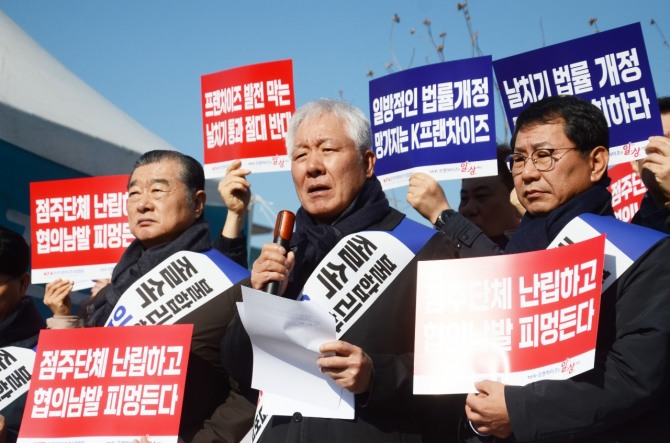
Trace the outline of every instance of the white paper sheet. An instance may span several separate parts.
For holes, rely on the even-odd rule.
[[[254,358],[252,387],[263,391],[265,396],[270,396],[270,407],[264,402],[264,412],[276,415],[288,415],[298,411],[304,416],[336,418],[354,418],[353,394],[340,387],[329,377],[321,373],[316,361],[320,355],[319,348],[322,343],[336,340],[335,325],[334,318],[314,302],[289,300],[242,286],[243,303],[237,303],[241,319],[251,340]]]

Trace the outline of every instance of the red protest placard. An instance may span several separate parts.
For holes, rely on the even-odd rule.
[[[52,330],[43,330],[40,335],[30,388],[18,440],[25,443],[67,441],[130,441],[144,435],[151,435],[152,442],[176,442],[182,405],[183,393],[193,324],[164,326],[135,326],[119,328],[87,328]]]
[[[592,239],[559,248],[527,253],[468,259],[427,261],[418,263],[414,387],[415,394],[440,394],[473,392],[475,381],[485,378],[518,385],[545,378],[559,379],[567,378],[593,368],[599,313],[605,241],[604,234]]]
[[[625,162],[614,166],[608,170],[608,175],[611,179],[611,183],[608,188],[612,195],[612,204],[616,218],[629,223],[639,209],[646,190],[645,186],[641,179],[631,166],[630,162]]]
[[[228,166],[233,160],[242,159],[244,167],[256,172],[267,172],[287,170],[288,165],[284,138],[288,127],[288,122],[295,109],[292,64],[290,59],[245,66],[201,76],[201,91],[204,141],[204,170],[207,178],[223,177]]]
[[[126,248],[134,238],[129,230],[126,206],[128,174],[115,176],[93,177],[52,181],[34,182],[30,184],[31,240],[31,269],[32,283],[47,283],[57,278],[79,281],[110,277],[112,269]]]

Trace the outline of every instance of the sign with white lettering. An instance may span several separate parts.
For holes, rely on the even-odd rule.
[[[521,111],[530,104],[548,96],[565,95],[576,95],[591,102],[603,111],[610,128],[610,166],[646,156],[644,150],[650,135],[663,135],[659,109],[640,23],[596,33],[589,36],[550,46],[492,62],[496,75],[510,127],[514,127],[514,122]]]
[[[0,348],[0,415],[2,415],[2,411],[15,400],[28,391],[35,358],[35,352],[31,349],[10,346],[6,347]]]
[[[33,376],[20,430],[18,443],[93,441],[131,441],[148,434],[155,443],[176,443],[177,439],[193,324],[164,326],[113,328],[86,328],[51,330],[43,330],[40,335]]]
[[[611,182],[608,188],[612,195],[612,205],[616,218],[625,222],[630,222],[639,209],[643,198],[647,190],[639,175],[634,171],[630,163],[621,163],[609,169],[608,172]]]
[[[593,368],[600,307],[605,245],[605,235],[600,235],[592,239],[562,247],[534,252],[455,260],[422,261],[418,263],[414,389],[415,394],[444,394],[473,392],[475,381],[483,379],[496,380],[506,384],[522,385],[542,379],[565,379]]]
[[[370,81],[369,90],[373,148],[377,158],[375,171],[385,190],[407,185],[409,177],[413,172],[424,172],[439,180],[497,175],[494,101],[491,56],[475,58],[434,64],[403,71]]]
[[[243,167],[255,172],[270,172],[288,170],[288,159],[284,140],[288,127],[288,122],[295,109],[292,63],[290,59],[240,67],[201,76],[201,90],[204,142],[204,170],[207,178],[223,177],[229,164],[236,159],[242,159]]]
[[[58,278],[79,282],[87,279],[92,287],[92,280],[110,277],[114,267],[127,247],[135,239],[129,230],[126,206],[128,175],[120,175],[36,182],[30,183],[31,227],[31,278],[33,284],[48,283]]]

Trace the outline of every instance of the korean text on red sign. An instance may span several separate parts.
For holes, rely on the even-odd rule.
[[[128,175],[94,177],[52,181],[34,182],[30,184],[31,228],[31,274],[33,283],[47,283],[59,277],[64,279],[79,280],[109,277],[111,270],[127,247],[134,238],[129,229],[126,205]]]
[[[286,170],[288,166],[284,139],[288,128],[288,122],[295,109],[295,103],[291,60],[277,61],[245,66],[201,76],[201,93],[203,124],[205,173],[208,178],[224,176],[228,165],[235,159],[242,159],[244,167],[256,172],[265,172]]]
[[[129,441],[141,435],[177,437],[193,325],[172,325],[168,326],[139,326],[119,328],[87,328],[63,330],[44,330],[40,335],[34,370],[18,441],[51,440],[62,438],[92,439],[112,436]]]
[[[602,234],[595,238],[563,247],[527,253],[468,259],[418,262],[414,393],[426,394],[464,393],[472,391],[475,381],[484,378],[520,385],[541,379],[556,379],[567,378],[593,368],[602,284],[605,238]]]
[[[612,205],[616,218],[626,222],[630,222],[639,209],[643,198],[647,190],[639,175],[633,169],[630,163],[622,163],[613,167],[608,170],[608,175],[611,179],[611,184],[607,187],[612,194]]]

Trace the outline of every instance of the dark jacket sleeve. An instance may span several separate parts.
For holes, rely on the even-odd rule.
[[[413,396],[413,362],[417,261],[442,258],[453,258],[459,253],[442,233],[435,231],[429,241],[400,273],[386,287],[378,300],[371,304],[362,315],[341,334],[340,339],[360,347],[369,355],[373,362],[373,379],[369,392],[355,397],[356,420],[335,420],[307,417],[295,422],[289,417],[273,417],[268,429],[272,429],[271,434],[264,434],[265,441],[287,441],[287,435],[300,434],[300,441],[444,441],[446,435],[453,430],[463,410],[464,398],[445,396]],[[250,386],[253,359],[249,338],[240,320],[237,316],[230,325],[222,344],[223,364],[231,376],[241,385]],[[400,219],[394,219],[377,229],[390,231]],[[401,435],[415,437],[402,439]]]
[[[253,353],[249,337],[238,314],[229,326],[228,331],[222,342],[221,350],[224,367],[235,381],[239,387],[239,389],[250,401],[255,403],[258,393],[251,388],[251,383],[253,364]]]
[[[226,333],[221,342],[221,347],[220,352],[222,365],[234,381],[239,391],[243,395],[251,402],[255,404],[257,400],[258,392],[251,388],[251,384],[253,365],[253,353],[250,339],[241,321],[237,312],[228,325]],[[234,286],[241,292],[241,285],[250,285],[250,279],[246,279]]]
[[[448,238],[437,230],[432,237],[388,288],[384,297],[392,301],[391,304],[402,307],[406,315],[397,316],[392,330],[380,335],[379,342],[370,336],[365,325],[356,324],[351,330],[355,337],[363,341],[362,346],[373,362],[374,372],[372,385],[364,406],[369,408],[390,409],[402,409],[416,407],[412,403],[419,398],[413,395],[414,349],[415,312],[418,261],[457,258],[458,252]],[[391,311],[376,311],[382,304],[372,306],[367,314],[369,321],[374,321],[379,325],[384,325],[387,321],[387,316]],[[347,341],[349,336],[345,335],[342,339]],[[358,330],[359,326],[363,326],[364,330]],[[390,309],[388,303],[385,309]]]
[[[485,235],[483,231],[460,214],[455,214],[441,230],[447,237],[460,251],[460,257],[467,258],[488,256],[502,254],[503,250],[494,242]]]
[[[538,442],[571,441],[582,438],[586,441],[670,441],[670,431],[666,422],[670,414],[670,288],[670,240],[665,239],[630,267],[602,297],[595,366],[592,370],[568,380],[535,382],[524,386],[506,386],[505,399],[515,437],[518,442]],[[610,439],[602,439],[603,434],[611,435]]]
[[[191,443],[237,443],[245,433],[251,428],[255,406],[256,405],[233,389],[222,404],[216,409],[211,418],[205,421],[201,430],[192,438]]]
[[[251,427],[255,403],[247,400],[238,391],[237,384],[224,369],[219,344],[224,340],[229,326],[237,316],[236,302],[242,300],[238,286],[234,285],[211,300],[207,304],[184,317],[180,322],[194,324],[191,353],[184,397],[184,409],[187,413],[182,413],[182,425],[180,433],[185,442],[227,442],[240,441]],[[184,417],[193,417],[191,427],[183,427]]]
[[[246,235],[245,235],[232,239],[220,235],[214,240],[213,247],[224,255],[243,267],[248,269],[247,240]]]

